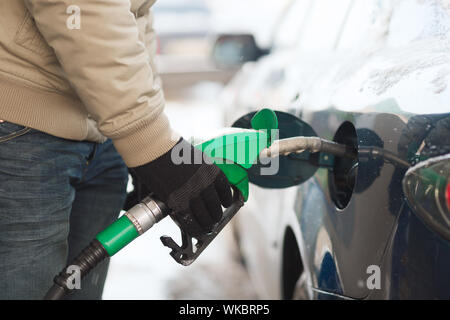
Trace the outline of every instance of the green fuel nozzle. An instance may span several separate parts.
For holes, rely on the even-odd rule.
[[[213,229],[211,233],[197,237],[195,243],[193,238],[180,229],[183,243],[179,246],[173,239],[167,236],[161,237],[162,244],[172,249],[171,256],[179,263],[186,266],[195,261],[198,257],[228,223],[244,204],[249,195],[249,182],[247,170],[256,163],[261,152],[272,145],[272,130],[278,129],[278,122],[275,112],[269,109],[263,109],[252,118],[252,124],[253,130],[245,130],[218,136],[198,144],[194,146],[201,150],[223,171],[233,188],[233,194],[234,200],[232,205],[224,211],[222,219]],[[131,209],[100,233],[95,238],[72,263],[62,270],[54,279],[54,284],[43,299],[52,300],[61,299],[71,291],[72,272],[68,272],[74,264],[80,271],[81,279],[85,276],[103,260],[114,255],[127,245],[169,214],[168,209],[163,203],[149,196]]]

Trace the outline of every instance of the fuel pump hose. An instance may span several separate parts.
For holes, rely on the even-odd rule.
[[[80,280],[84,277],[103,260],[115,254],[139,236],[150,229],[155,224],[164,218],[168,213],[167,207],[161,202],[150,197],[146,197],[143,201],[131,209],[107,228],[98,234],[94,240],[68,265],[55,277],[53,286],[49,289],[44,298],[46,300],[57,300],[61,299],[72,290],[74,289],[73,285],[75,273],[78,273]]]

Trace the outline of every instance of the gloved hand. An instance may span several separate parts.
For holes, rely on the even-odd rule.
[[[232,204],[232,197],[231,186],[223,172],[215,164],[206,164],[203,160],[201,164],[197,164],[194,160],[203,159],[204,154],[182,138],[174,148],[183,150],[181,153],[176,152],[172,155],[172,149],[152,162],[139,167],[133,168],[137,177],[157,198],[165,203],[171,210],[171,216],[185,232],[194,237],[210,232],[215,224],[221,219],[223,213],[221,206],[228,207]],[[180,156],[184,159],[190,159],[190,163],[175,164],[172,159]],[[183,154],[185,150],[190,152],[190,158]]]

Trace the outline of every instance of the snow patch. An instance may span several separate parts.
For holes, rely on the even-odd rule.
[[[442,92],[447,88],[449,80],[448,77],[450,74],[450,69],[448,68],[442,68],[437,72],[436,77],[431,83],[436,87],[434,91],[437,95],[438,94]]]

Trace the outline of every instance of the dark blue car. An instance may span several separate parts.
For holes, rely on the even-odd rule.
[[[308,298],[321,299],[450,299],[450,10],[445,1],[389,0],[348,1],[322,0],[296,0],[287,10],[274,34],[273,46],[267,50],[256,48],[252,52],[269,53],[255,62],[248,62],[222,94],[222,101],[226,106],[226,125],[245,114],[267,106],[279,111],[280,137],[300,135],[314,135],[346,145],[358,152],[358,158],[352,159],[325,154],[287,155],[282,158],[279,176],[261,178],[253,176],[249,202],[236,217],[234,226],[244,262],[260,297],[272,299]],[[226,36],[228,60],[231,48],[235,48],[238,60],[246,60],[239,48],[255,46],[254,40],[245,35]]]

